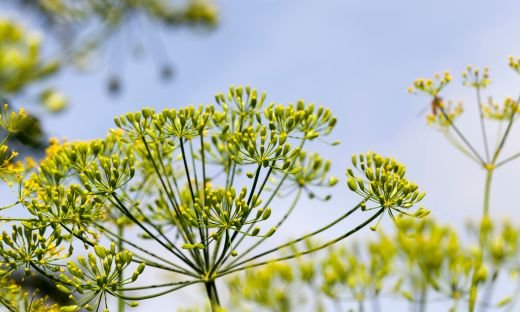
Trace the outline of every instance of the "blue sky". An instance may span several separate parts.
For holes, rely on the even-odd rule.
[[[466,65],[490,66],[493,83],[489,90],[497,99],[506,96],[516,97],[520,89],[520,77],[507,68],[507,55],[520,55],[520,24],[518,20],[519,1],[345,1],[271,0],[217,1],[221,14],[221,23],[214,32],[194,32],[184,29],[163,33],[163,42],[174,65],[175,77],[171,83],[162,83],[158,77],[158,70],[150,54],[139,60],[132,59],[126,52],[124,71],[124,91],[118,98],[107,96],[104,83],[109,72],[107,58],[93,73],[81,74],[74,70],[65,70],[53,83],[69,96],[71,103],[69,110],[59,115],[46,118],[45,123],[51,134],[73,140],[100,137],[113,125],[113,116],[145,106],[160,108],[212,102],[214,93],[225,90],[232,84],[250,85],[268,92],[268,101],[287,103],[301,99],[330,107],[340,120],[332,137],[342,139],[339,147],[319,147],[324,156],[333,160],[335,173],[342,181],[334,190],[334,199],[325,204],[304,203],[279,235],[281,240],[316,227],[339,214],[358,199],[345,190],[344,176],[351,154],[371,150],[395,157],[407,166],[410,179],[418,183],[428,194],[424,202],[435,218],[462,228],[465,219],[480,216],[484,172],[451,147],[442,136],[426,126],[423,116],[417,116],[428,103],[428,98],[410,95],[405,91],[415,78],[450,69],[457,78]],[[520,216],[517,208],[520,200],[510,195],[516,185],[519,163],[514,163],[506,170],[496,172],[491,209],[497,217]],[[456,80],[447,91],[447,97],[464,100],[467,106],[467,116],[461,120],[461,126],[479,146],[475,97]],[[512,140],[517,143],[520,133],[514,131]],[[372,234],[368,230],[360,234],[358,239]]]

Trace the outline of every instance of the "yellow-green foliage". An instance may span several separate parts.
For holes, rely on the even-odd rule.
[[[41,44],[42,40],[40,35],[29,31],[15,21],[0,17],[0,95],[6,96],[18,93],[28,85],[36,81],[43,79],[56,72],[59,66],[58,62],[53,60],[45,60],[41,53]]]

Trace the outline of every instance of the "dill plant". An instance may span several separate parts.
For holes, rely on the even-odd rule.
[[[334,186],[338,180],[329,175],[330,163],[318,154],[306,151],[307,143],[314,140],[324,140],[336,126],[336,119],[329,109],[300,101],[295,104],[265,104],[266,95],[248,87],[231,87],[227,93],[215,95],[216,105],[170,109],[156,112],[151,108],[115,117],[116,128],[111,130],[106,138],[83,142],[53,142],[43,160],[25,179],[21,180],[16,205],[24,208],[28,216],[21,218],[2,217],[2,221],[13,224],[11,233],[4,231],[1,236],[2,275],[6,277],[14,271],[23,269],[27,275],[36,270],[53,280],[60,290],[70,295],[76,304],[60,307],[64,311],[108,309],[107,298],[117,297],[119,311],[124,311],[125,305],[136,306],[139,301],[158,297],[192,285],[203,285],[213,311],[221,309],[217,280],[229,274],[267,265],[272,266],[287,260],[327,248],[375,222],[374,229],[385,212],[396,221],[403,215],[421,218],[429,213],[423,208],[412,210],[424,196],[415,184],[406,179],[404,166],[393,159],[369,152],[353,158],[354,170],[348,170],[347,186],[361,196],[360,202],[326,225],[289,242],[261,251],[256,250],[281,227],[297,206],[302,194],[318,199],[315,189]],[[332,240],[295,251],[295,246],[331,228],[358,211],[366,211],[371,213],[365,221]],[[177,277],[171,282],[129,286],[148,270],[175,273]],[[271,220],[271,210],[284,209],[281,194],[292,197],[292,202],[278,221]],[[144,241],[154,244],[157,248],[144,247]],[[283,256],[272,256],[281,251]]]

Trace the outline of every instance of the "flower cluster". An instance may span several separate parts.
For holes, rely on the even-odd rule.
[[[433,79],[427,78],[420,78],[415,80],[412,86],[407,89],[409,93],[419,92],[427,94],[433,97],[437,97],[442,90],[451,82],[452,78],[451,74],[446,70],[443,75],[439,74],[435,74]]]
[[[369,152],[364,154],[352,155],[352,163],[362,177],[358,177],[351,168],[347,170],[347,184],[350,190],[360,195],[363,199],[362,209],[366,210],[382,208],[386,210],[393,220],[397,219],[394,213],[398,216],[404,215],[421,218],[429,214],[429,210],[421,207],[414,212],[407,211],[421,201],[426,194],[419,191],[418,186],[405,178],[406,170],[404,166],[393,159],[382,156],[372,152]],[[376,207],[367,207],[368,202],[376,203]]]
[[[326,296],[336,300],[347,299],[357,302],[362,302],[370,298],[379,296],[383,290],[384,284],[391,274],[393,269],[392,264],[396,254],[396,248],[388,238],[382,236],[380,241],[376,241],[368,242],[368,247],[366,251],[361,249],[357,244],[347,247],[343,246],[336,248],[331,248],[321,264],[324,280],[321,289]]]
[[[490,68],[486,67],[482,70],[481,70],[470,65],[468,65],[463,73],[462,71],[463,84],[470,87],[482,89],[487,87],[491,82],[489,78],[489,69]]]
[[[502,104],[495,103],[491,97],[488,102],[482,106],[483,112],[485,117],[491,120],[502,121],[508,121],[517,114],[520,114],[520,108],[517,101],[509,97],[507,97]]]
[[[34,266],[53,272],[59,271],[59,267],[56,262],[69,256],[72,251],[70,248],[68,254],[60,244],[63,239],[59,230],[55,230],[48,234],[45,227],[35,229],[27,225],[13,225],[11,234],[3,231],[0,238],[0,257],[2,260],[1,270],[3,275],[7,276],[11,273],[19,269],[24,269],[25,274],[30,274],[31,270]]]
[[[60,312],[61,310],[59,305],[49,300],[48,296],[42,296],[38,290],[31,293],[27,291],[23,291],[21,287],[13,280],[0,274],[0,304],[4,306],[8,311],[33,312]]]
[[[508,64],[511,69],[518,73],[520,73],[520,58],[516,58],[512,56],[509,56],[508,60]]]
[[[271,208],[259,208],[262,202],[257,196],[253,196],[249,204],[246,197],[248,189],[244,187],[238,194],[233,187],[226,190],[222,188],[212,190],[208,188],[205,192],[207,196],[203,202],[197,197],[194,203],[182,210],[183,216],[196,226],[203,227],[214,228],[218,231],[210,235],[212,238],[217,239],[226,231],[232,229],[239,231],[246,225],[253,224],[257,224],[258,222],[267,220],[271,214]],[[257,225],[251,232],[244,232],[244,234],[255,236],[259,235],[260,229]],[[274,233],[275,229],[270,229],[266,235],[270,236]],[[255,209],[254,218],[247,219]],[[196,247],[190,244],[185,244],[186,247]]]
[[[75,304],[63,307],[62,310],[66,312],[78,311],[82,309],[89,311],[97,311],[102,301],[107,309],[106,300],[102,300],[106,295],[118,296],[117,290],[123,286],[137,280],[138,276],[144,271],[145,264],[141,263],[135,270],[130,278],[122,279],[120,277],[124,269],[128,267],[132,262],[132,253],[128,251],[116,252],[116,248],[113,242],[108,250],[98,244],[94,248],[94,253],[90,252],[86,258],[81,256],[77,258],[77,263],[70,261],[67,265],[67,270],[70,275],[60,274],[59,278],[62,283],[56,285],[62,292],[69,293],[76,292],[83,295]],[[132,301],[131,306],[137,306]]]
[[[23,89],[27,84],[43,78],[52,74],[57,70],[59,65],[56,61],[43,61],[41,54],[41,39],[37,34],[31,33],[19,25],[10,20],[4,18],[0,18],[0,35],[2,48],[0,52],[0,92],[4,95],[16,93]]]
[[[296,284],[295,281],[305,278],[298,268],[286,263],[271,263],[260,269],[248,271],[242,276],[238,276],[233,278],[228,281],[228,286],[231,293],[238,296],[233,296],[232,305],[240,310],[259,308],[268,309],[278,311],[293,311],[307,303],[302,293],[295,294],[296,287],[301,286]]]

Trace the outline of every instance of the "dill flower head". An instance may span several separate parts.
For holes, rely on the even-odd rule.
[[[409,211],[424,198],[425,193],[419,191],[419,186],[405,178],[406,168],[392,158],[387,158],[372,152],[369,152],[364,154],[352,155],[352,163],[357,173],[357,175],[352,168],[347,170],[347,184],[350,190],[358,194],[364,198],[362,206],[362,210],[385,209],[394,221],[402,215],[421,218],[429,214],[429,210],[421,207],[413,212]],[[366,207],[369,202],[374,203],[376,207]]]
[[[465,86],[482,89],[487,87],[491,82],[489,78],[489,69],[490,68],[486,67],[482,70],[481,70],[470,65],[469,64],[462,73],[463,83]]]
[[[485,118],[492,120],[501,121],[508,121],[512,118],[517,114],[520,114],[520,108],[518,102],[512,98],[508,96],[501,104],[495,103],[491,97],[488,100],[487,104],[482,105],[483,114]]]
[[[413,93],[417,92],[426,94],[435,97],[451,82],[452,78],[451,74],[446,70],[442,75],[438,73],[434,75],[434,79],[428,78],[419,78],[414,81],[412,86],[409,87],[408,90],[409,93]]]

